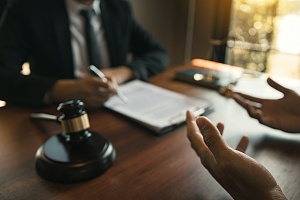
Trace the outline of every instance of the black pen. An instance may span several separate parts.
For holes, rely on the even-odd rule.
[[[93,75],[100,78],[103,82],[107,82],[108,80],[105,76],[98,68],[93,65],[91,65],[88,67],[88,71]],[[128,101],[128,99],[121,91],[117,90],[117,94],[120,99],[125,103],[129,102]]]

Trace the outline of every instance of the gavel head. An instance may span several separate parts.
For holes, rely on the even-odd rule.
[[[78,100],[70,100],[63,103],[60,103],[57,109],[59,111],[63,113],[63,118],[66,119],[70,119],[75,118],[82,115],[86,113],[83,109],[84,107],[84,103],[82,101]]]
[[[61,121],[61,123],[64,135],[67,142],[71,142],[76,143],[84,141],[88,139],[91,135],[88,129],[90,126],[88,117],[86,112],[84,109],[84,104],[82,101],[78,100],[72,100],[59,104],[57,110],[61,112],[63,114],[59,117],[59,121]]]

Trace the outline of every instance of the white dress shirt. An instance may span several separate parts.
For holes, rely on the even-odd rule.
[[[92,18],[92,24],[94,28],[97,42],[99,47],[99,51],[102,65],[101,68],[107,68],[111,67],[110,64],[109,55],[106,42],[104,35],[104,30],[102,26],[100,16],[101,12],[100,7],[100,0],[95,0],[91,6],[88,6],[81,4],[74,0],[65,0],[67,12],[69,17],[70,24],[71,42],[73,55],[74,71],[75,76],[78,78],[82,77],[87,71],[88,63],[88,59],[86,43],[85,38],[85,27],[84,20],[81,14],[80,15],[80,10],[85,8],[92,7],[95,13]]]

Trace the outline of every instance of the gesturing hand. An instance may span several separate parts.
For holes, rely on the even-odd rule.
[[[248,143],[248,137],[243,137],[239,143],[236,150],[229,147],[221,136],[224,128],[223,124],[219,123],[216,128],[206,117],[199,117],[196,119],[192,112],[187,111],[186,119],[187,125],[187,135],[193,148],[199,157],[204,166],[210,173],[228,192],[234,199],[281,199],[286,199],[280,188],[269,171],[256,161],[243,153],[247,147]]]
[[[263,99],[254,97],[240,93],[234,93],[233,96],[234,100],[243,107],[245,108],[250,116],[258,120],[260,123],[270,127],[288,132],[295,133],[300,133],[300,96],[294,91],[286,88],[280,85],[268,77],[267,81],[270,86],[279,91],[283,93],[284,96],[282,98],[273,100],[271,99]]]

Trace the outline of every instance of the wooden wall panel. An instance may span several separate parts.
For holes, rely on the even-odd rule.
[[[214,14],[215,6],[218,0],[208,0],[210,1],[202,0],[130,0],[137,21],[157,39],[167,50],[171,59],[171,65],[183,64],[185,62],[193,58],[207,58],[207,54],[209,50],[209,41],[212,36],[214,28]],[[196,3],[191,7],[195,9],[193,26],[191,30],[187,30],[188,20],[190,8],[188,3]],[[192,38],[187,38],[187,32],[192,31]],[[190,41],[192,41],[192,45],[190,46],[186,44]]]

